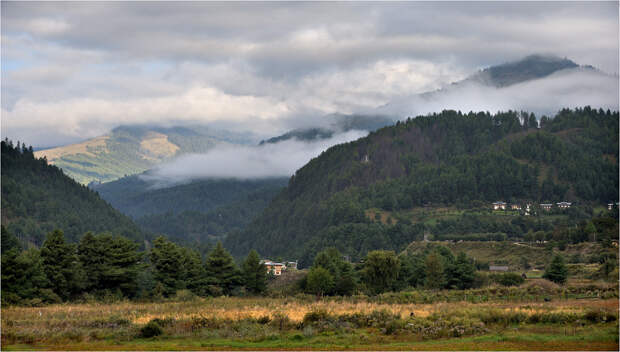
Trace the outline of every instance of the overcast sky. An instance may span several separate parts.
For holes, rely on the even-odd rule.
[[[437,89],[464,78],[482,68],[538,53],[567,57],[580,64],[590,64],[614,76],[618,71],[618,3],[504,2],[462,3],[197,3],[161,2],[17,3],[2,1],[2,135],[38,146],[58,145],[100,135],[120,124],[153,123],[168,125],[204,123],[219,121],[220,125],[249,130],[265,135],[276,135],[302,120],[308,124],[326,114],[370,111],[402,97]]]

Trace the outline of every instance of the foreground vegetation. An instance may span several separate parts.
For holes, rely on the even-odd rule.
[[[570,284],[561,289],[537,284],[535,279],[519,288],[487,288],[487,302],[476,303],[460,300],[459,297],[479,296],[481,292],[476,290],[450,291],[421,291],[386,294],[374,297],[360,296],[317,299],[309,295],[281,298],[253,297],[232,297],[200,298],[180,292],[173,298],[159,302],[136,302],[122,301],[110,303],[92,302],[31,307],[4,307],[2,317],[2,349],[104,349],[108,350],[157,349],[169,350],[184,349],[409,349],[438,350],[442,349],[597,350],[618,350],[618,285],[590,283],[586,285]],[[406,301],[414,294],[429,297],[430,303],[412,303]],[[570,298],[567,292],[583,292]],[[401,296],[401,303],[396,303],[396,296]]]

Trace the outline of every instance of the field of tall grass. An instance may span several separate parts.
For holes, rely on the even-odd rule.
[[[180,295],[175,299],[158,302],[73,303],[36,307],[3,307],[2,312],[2,349],[119,349],[123,350],[140,349],[438,349],[543,349],[618,350],[618,289],[608,285],[548,288],[533,300],[516,300],[494,288],[486,293],[493,297],[483,302],[474,302],[468,299],[457,300],[456,297],[467,297],[476,291],[416,291],[419,296],[436,297],[426,304],[395,298],[397,294],[372,297],[362,296],[323,298],[305,295],[290,297],[230,297],[202,298]],[[570,297],[566,292],[583,292],[591,293],[582,297]],[[528,291],[528,287],[521,287],[522,294]]]

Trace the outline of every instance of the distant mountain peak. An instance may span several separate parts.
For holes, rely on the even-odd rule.
[[[551,55],[532,54],[519,60],[489,67],[484,69],[473,75],[464,81],[476,81],[497,87],[504,87],[530,80],[542,78],[561,70],[576,68],[580,66],[569,59]]]

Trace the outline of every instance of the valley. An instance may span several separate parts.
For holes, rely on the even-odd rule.
[[[164,2],[38,3],[2,1],[1,281],[0,348],[4,350],[232,350],[383,351],[420,350],[619,351],[620,245],[620,129],[618,71],[618,3],[607,2]]]

